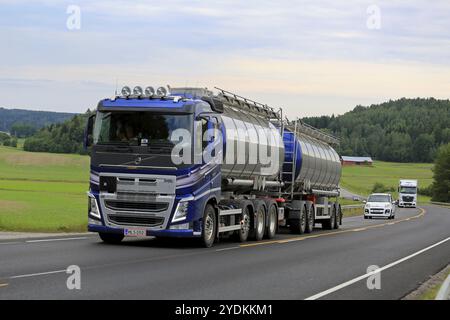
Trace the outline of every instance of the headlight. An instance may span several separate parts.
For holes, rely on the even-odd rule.
[[[89,196],[88,206],[89,210],[89,215],[96,218],[100,220],[101,218],[100,214],[95,197],[91,196]]]
[[[185,220],[187,216],[188,212],[189,204],[189,200],[185,199],[183,199],[178,203],[172,222],[177,222]]]
[[[365,207],[366,209],[370,209],[370,204],[366,204]]]

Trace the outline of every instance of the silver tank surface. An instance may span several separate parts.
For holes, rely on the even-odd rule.
[[[224,139],[224,161],[222,167],[222,178],[229,178],[250,180],[258,176],[266,177],[267,180],[275,180],[278,176],[284,161],[284,145],[279,130],[271,123],[266,119],[254,114],[240,110],[229,105],[224,105],[224,112],[221,116],[223,126],[222,131]],[[276,159],[273,163],[272,170],[263,169],[262,167],[268,167],[259,161],[259,155],[260,149],[272,159],[272,150],[277,150],[273,154]],[[238,150],[238,142],[245,146],[245,152],[243,148]],[[231,152],[233,147],[234,153]]]

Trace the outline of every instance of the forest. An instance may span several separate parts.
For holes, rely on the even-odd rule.
[[[14,136],[19,137],[27,137],[37,132],[37,130],[45,126],[55,123],[59,123],[67,120],[73,117],[74,113],[68,113],[44,111],[37,111],[18,109],[7,109],[0,106],[0,131],[9,132]]]
[[[24,145],[24,151],[40,152],[63,153],[73,153],[84,154],[86,153],[83,147],[83,138],[87,119],[90,114],[89,111],[83,114],[73,116],[71,119],[61,123],[52,124],[43,128],[33,135],[25,140]]]
[[[356,106],[353,110],[342,115],[338,115],[302,118],[304,122],[340,138],[341,142],[339,149],[339,154],[349,156],[370,156],[377,160],[397,162],[433,162],[437,151],[440,146],[450,142],[450,100],[424,99],[404,99],[393,100],[377,105],[372,105],[368,107]]]

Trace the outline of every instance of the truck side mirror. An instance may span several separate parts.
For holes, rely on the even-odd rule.
[[[84,137],[83,145],[85,150],[91,146],[92,146],[93,142],[93,130],[95,119],[95,114],[90,116],[89,116],[86,127]]]
[[[365,200],[362,201],[364,204],[368,202]]]

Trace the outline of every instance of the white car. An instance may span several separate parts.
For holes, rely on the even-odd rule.
[[[395,219],[395,202],[390,194],[380,193],[376,193],[370,195],[365,203],[364,212],[364,219],[371,219],[374,217],[380,217],[390,219]]]

